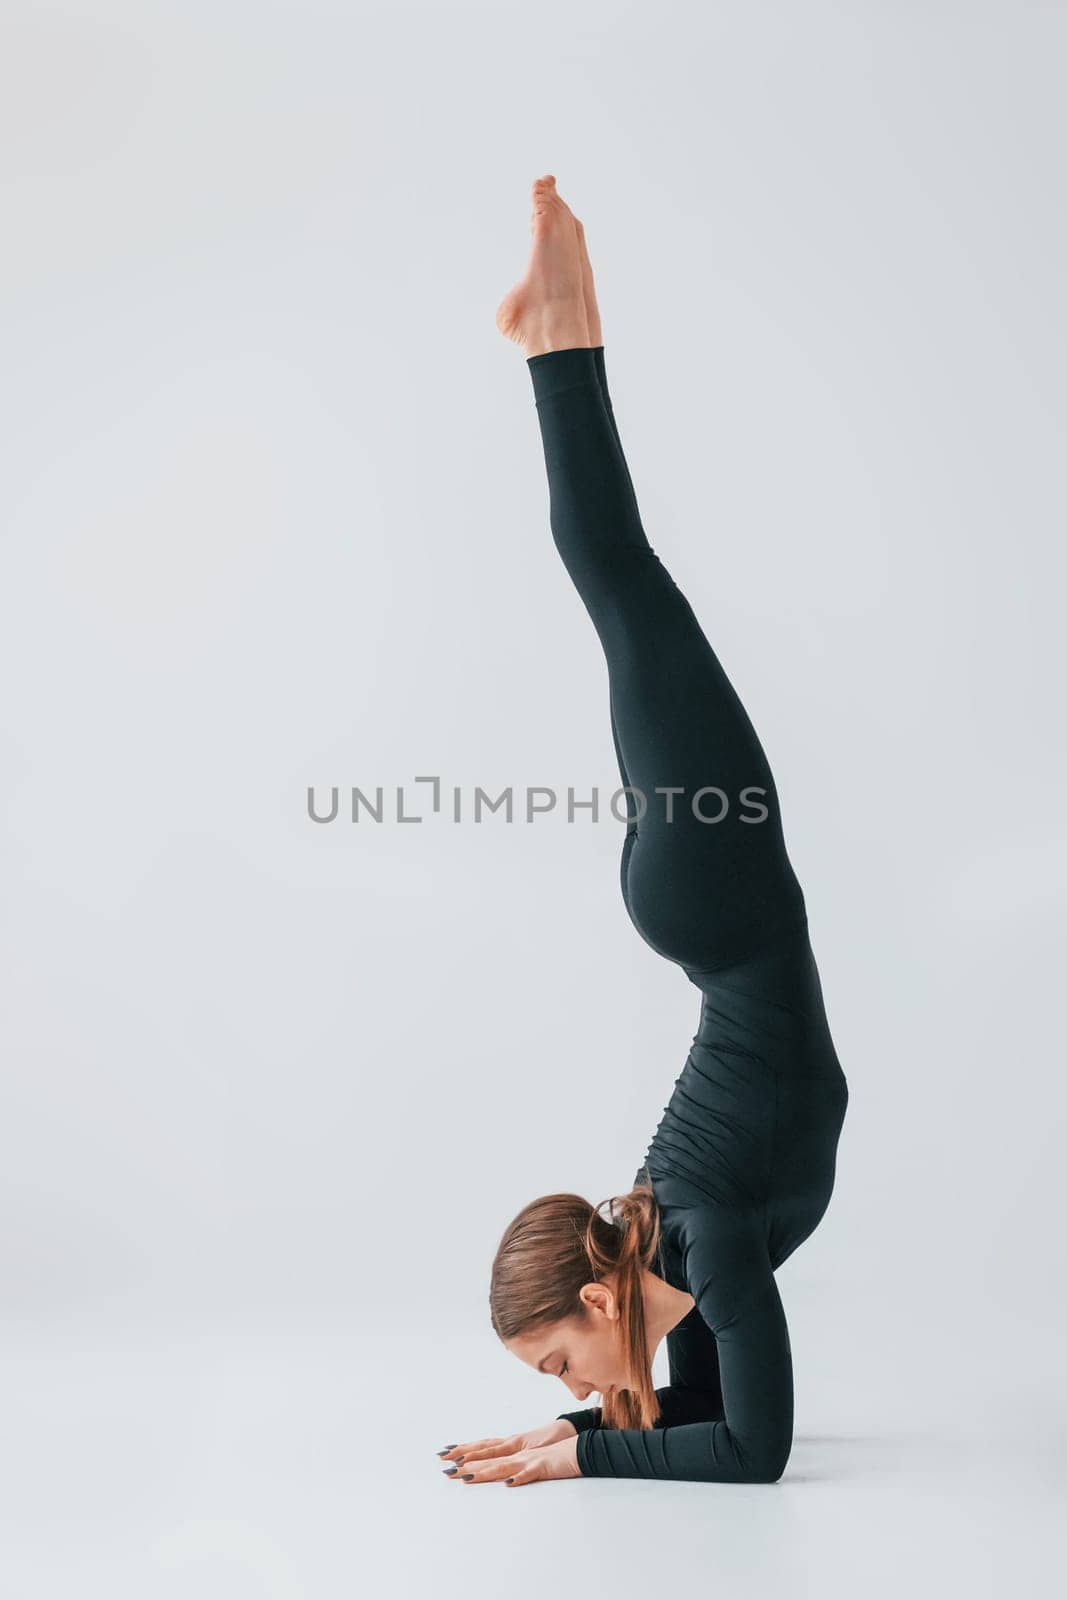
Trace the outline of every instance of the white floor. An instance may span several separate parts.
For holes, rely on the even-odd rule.
[[[914,1382],[919,1345],[887,1335],[882,1360],[894,1345],[904,1354],[882,1384],[871,1382],[873,1352],[813,1352],[803,1307],[793,1319],[795,1356],[804,1355],[793,1453],[784,1478],[773,1487],[581,1479],[514,1490],[457,1484],[444,1478],[434,1451],[454,1440],[460,1408],[471,1411],[469,1432],[491,1431],[489,1409],[512,1425],[552,1415],[563,1401],[500,1351],[492,1334],[442,1323],[439,1336],[411,1331],[372,1341],[358,1330],[146,1329],[17,1330],[6,1335],[0,1588],[14,1600],[100,1595],[112,1600],[330,1599],[362,1593],[389,1596],[519,1597],[605,1592],[636,1597],[683,1591],[730,1596],[1050,1595],[1063,1593],[1064,1419],[1052,1345],[1013,1328],[944,1364],[945,1341],[932,1341],[927,1394]],[[999,1382],[985,1362],[1002,1341]],[[877,1394],[905,1412],[874,1414]]]

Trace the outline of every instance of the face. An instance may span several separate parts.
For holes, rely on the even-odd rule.
[[[581,1295],[585,1313],[507,1341],[507,1348],[531,1367],[561,1380],[576,1400],[583,1404],[595,1392],[603,1395],[613,1388],[627,1388],[628,1377],[621,1364],[618,1305],[609,1282],[591,1282],[583,1287]]]

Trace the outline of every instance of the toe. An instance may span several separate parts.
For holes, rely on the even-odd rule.
[[[559,199],[554,178],[550,176],[533,181],[532,194],[535,206],[548,204]]]

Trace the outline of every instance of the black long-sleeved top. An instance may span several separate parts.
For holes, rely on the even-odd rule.
[[[701,1019],[685,1065],[634,1182],[651,1180],[662,1214],[661,1276],[694,1296],[695,1308],[667,1336],[671,1384],[660,1392],[660,1424],[649,1430],[602,1428],[599,1408],[565,1414],[579,1428],[578,1463],[583,1475],[764,1482],[780,1477],[792,1446],[793,1388],[790,1340],[773,1272],[813,1230],[829,1203],[848,1090],[831,1038],[809,937],[805,900],[786,851],[774,776],[748,715],[689,603],[646,538],[607,388],[603,346],[553,350],[528,358],[547,468],[553,539],[603,647],[609,675],[611,728],[629,815],[620,868],[624,905],[639,934],[656,953],[679,965],[702,993]],[[717,546],[716,508],[710,498],[695,514],[695,535],[713,563]]]

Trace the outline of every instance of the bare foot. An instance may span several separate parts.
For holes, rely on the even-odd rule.
[[[527,357],[553,350],[591,346],[585,298],[581,240],[578,221],[557,192],[555,177],[549,174],[532,184],[533,209],[531,224],[533,243],[525,274],[501,303],[496,314],[496,325],[503,335],[520,345]]]

